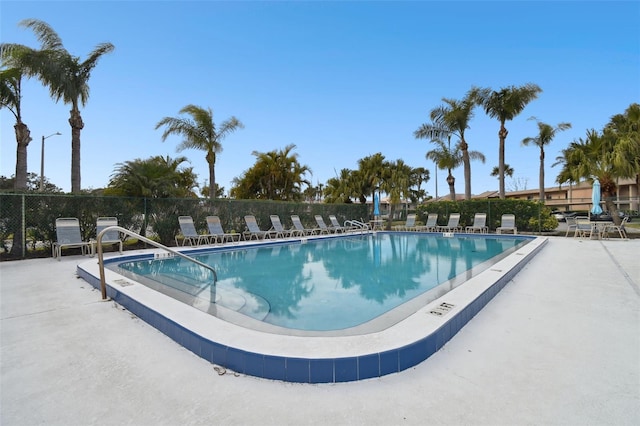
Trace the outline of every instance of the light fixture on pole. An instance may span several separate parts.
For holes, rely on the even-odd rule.
[[[39,191],[42,192],[44,191],[44,153],[45,139],[46,139],[53,136],[60,135],[61,135],[60,131],[45,137],[44,135],[42,136],[41,155],[41,163],[40,184]]]

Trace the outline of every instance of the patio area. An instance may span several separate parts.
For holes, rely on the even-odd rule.
[[[0,424],[5,425],[108,425],[123,424],[146,425],[293,425],[312,424],[421,425],[427,423],[446,425],[509,425],[532,424],[559,425],[640,425],[640,240],[596,240],[550,237],[548,243],[492,301],[437,353],[417,366],[397,374],[358,382],[314,385],[280,382],[239,375],[207,363],[111,301],[101,302],[100,292],[76,276],[76,265],[88,259],[81,256],[64,256],[60,262],[49,258],[0,263],[0,373]]]

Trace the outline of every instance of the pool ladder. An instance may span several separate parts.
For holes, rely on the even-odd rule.
[[[113,225],[105,228],[97,236],[97,247],[100,276],[100,280],[102,300],[107,300],[106,285],[104,267],[102,244],[102,238],[105,233],[112,230],[116,230],[151,245],[163,250],[171,255],[183,258],[211,271],[213,275],[213,282],[210,284],[215,288],[217,280],[217,273],[212,267],[180,252],[142,236],[122,227]]]

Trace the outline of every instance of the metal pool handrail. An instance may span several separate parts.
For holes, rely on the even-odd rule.
[[[370,226],[368,224],[361,222],[357,220],[348,220],[346,221],[345,222],[345,226],[353,226],[358,228],[362,230],[370,230]]]
[[[166,251],[172,254],[194,263],[200,266],[210,270],[213,274],[214,279],[212,285],[215,287],[217,280],[217,272],[210,266],[182,253],[142,236],[122,227],[116,225],[107,227],[100,232],[97,236],[98,264],[99,262],[100,279],[102,298],[103,300],[107,300],[105,275],[104,270],[103,253],[101,240],[105,233],[111,230],[117,230],[125,234],[133,237],[146,243]]]

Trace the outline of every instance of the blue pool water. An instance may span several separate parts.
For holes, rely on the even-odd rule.
[[[181,258],[127,261],[108,267],[204,311],[214,312],[213,306],[221,306],[257,321],[288,329],[314,332],[351,329],[381,318],[394,322],[401,320],[401,316],[389,314],[399,307],[418,302],[420,307],[490,266],[530,240],[517,237],[495,236],[444,237],[440,234],[379,233],[366,235],[247,247],[236,247],[232,250],[213,250],[192,256],[217,270],[218,282],[212,287],[211,272]],[[404,317],[413,312],[405,309]]]

